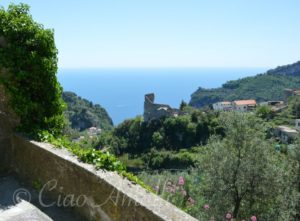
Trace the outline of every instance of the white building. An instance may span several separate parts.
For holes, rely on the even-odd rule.
[[[92,136],[101,134],[102,130],[99,128],[95,127],[91,127],[87,129],[87,131],[88,135]]]
[[[254,110],[257,104],[255,100],[237,100],[233,102],[233,109],[240,112],[244,112]]]
[[[282,143],[286,143],[287,144],[292,142],[299,134],[300,133],[296,130],[287,126],[279,126],[274,129],[274,134],[280,139]]]
[[[232,110],[232,102],[226,101],[222,101],[224,102],[218,102],[213,104],[213,110],[217,110],[218,111],[222,110],[224,111],[228,110]]]

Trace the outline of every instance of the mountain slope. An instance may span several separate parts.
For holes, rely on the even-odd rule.
[[[78,96],[72,92],[63,92],[63,99],[68,107],[65,113],[66,116],[69,120],[73,129],[77,129],[81,131],[91,127],[97,127],[106,130],[113,129],[113,124],[112,120],[104,108],[97,104],[95,105],[91,102]]]
[[[268,74],[280,75],[289,76],[295,76],[300,77],[300,61],[297,62],[293,64],[282,66],[280,66],[274,69],[267,71]]]
[[[229,81],[221,86],[223,87],[212,89],[205,89],[200,87],[197,91],[192,94],[190,104],[195,107],[201,107],[220,101],[226,100],[230,101],[240,99],[254,99],[258,101],[275,100],[282,100],[284,97],[283,90],[286,88],[300,88],[300,62],[298,62],[293,64],[279,67],[268,71],[264,74],[259,74],[253,77],[248,77],[237,80]]]

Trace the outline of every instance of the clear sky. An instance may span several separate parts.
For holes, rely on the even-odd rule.
[[[35,20],[55,30],[56,43],[59,50],[59,67],[64,68],[132,67],[271,67],[294,62],[300,60],[300,0],[294,0],[80,0],[21,0],[31,6],[31,12]],[[11,2],[17,3],[21,1],[0,0],[0,5],[5,7]]]

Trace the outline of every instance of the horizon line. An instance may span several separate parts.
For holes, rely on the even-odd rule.
[[[101,66],[97,67],[58,67],[59,70],[79,70],[83,69],[87,70],[88,69],[92,70],[107,69],[270,69],[275,68],[277,67],[259,66],[186,66],[188,67],[182,66],[164,66],[150,67],[144,66],[146,67],[138,66],[131,66],[118,67],[110,66]]]

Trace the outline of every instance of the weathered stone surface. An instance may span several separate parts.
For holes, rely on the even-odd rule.
[[[5,210],[0,211],[0,221],[48,221],[53,221],[53,220],[43,213],[37,208],[31,204],[27,202],[22,200],[20,203]]]
[[[17,203],[21,200],[28,202],[40,210],[54,221],[89,221],[82,217],[71,208],[60,207],[60,206],[55,204],[50,206],[44,207],[46,206],[41,205],[39,197],[39,191],[35,188],[32,187],[32,184],[28,185],[21,180],[16,178],[15,174],[9,174],[6,176],[0,176],[0,221],[1,217],[7,218],[7,213],[12,214],[10,210],[15,207]],[[49,202],[53,201],[45,196],[43,198],[43,202]],[[31,221],[33,219],[26,219]]]
[[[12,143],[14,168],[18,175],[29,183],[32,183],[38,180],[43,184],[48,183],[49,190],[43,190],[51,195],[54,202],[72,195],[74,200],[79,199],[81,205],[76,207],[77,211],[89,220],[94,221],[193,221],[197,221],[195,219],[164,200],[153,194],[148,192],[141,187],[132,183],[113,172],[99,171],[95,170],[93,166],[80,162],[71,154],[67,150],[53,148],[51,145],[24,140],[22,137],[15,136]]]
[[[12,157],[13,159],[11,144],[11,139],[9,138],[1,138],[0,136],[0,174],[6,173],[12,169]]]

